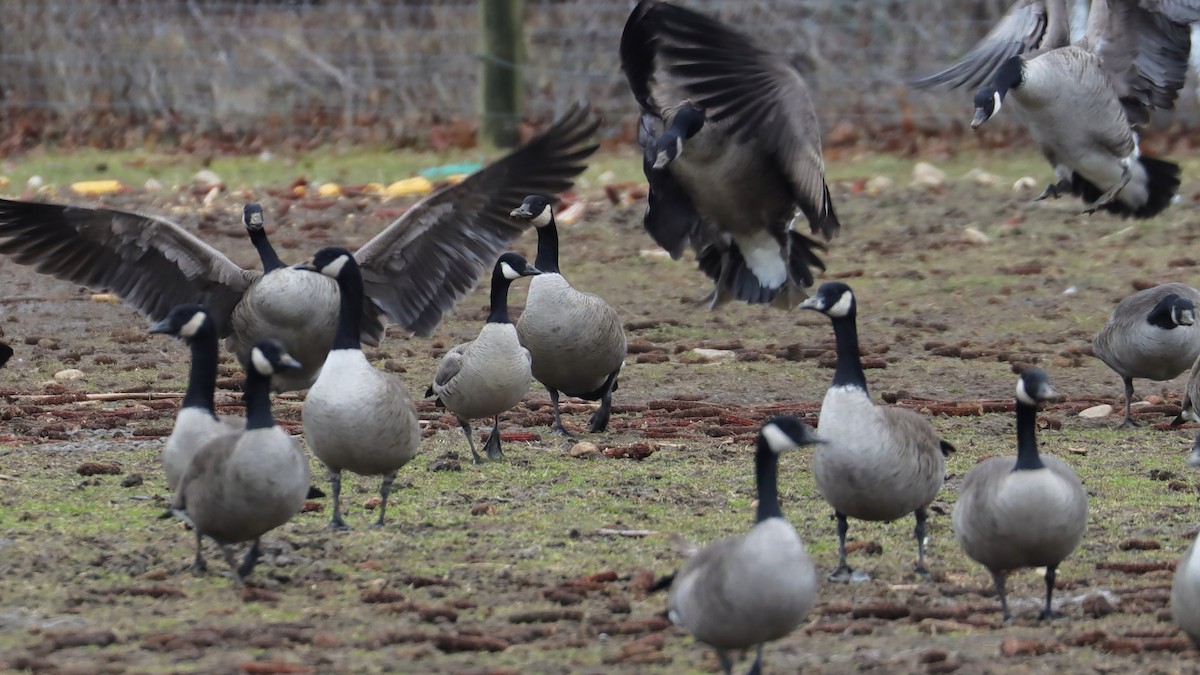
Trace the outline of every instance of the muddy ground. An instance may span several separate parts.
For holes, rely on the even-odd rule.
[[[296,520],[266,537],[268,555],[244,591],[234,588],[215,549],[207,576],[189,574],[191,535],[173,521],[158,520],[167,496],[157,457],[186,383],[187,352],[180,343],[146,333],[147,321],[125,307],[0,259],[0,330],[18,354],[0,374],[0,668],[46,672],[369,672],[505,673],[712,672],[717,666],[710,651],[661,618],[666,596],[646,594],[650,582],[679,562],[668,534],[704,541],[746,529],[754,511],[750,446],[757,424],[773,413],[797,413],[813,424],[833,370],[832,331],[822,315],[735,306],[714,313],[694,304],[709,288],[692,263],[661,258],[640,228],[641,202],[623,203],[625,188],[603,191],[593,184],[572,197],[587,201],[583,218],[563,230],[562,268],[572,283],[608,298],[622,315],[631,347],[608,433],[583,435],[590,404],[569,403],[568,424],[597,446],[600,454],[574,458],[549,430],[548,396],[536,388],[505,419],[506,462],[474,467],[453,419],[422,403],[426,435],[421,455],[403,470],[384,531],[369,529],[376,481],[351,478],[343,497],[354,532],[330,533],[327,500],[314,500]],[[1012,174],[992,186],[954,175],[941,187],[909,187],[907,172],[884,185],[866,168],[831,185],[844,228],[825,257],[829,278],[844,279],[858,291],[862,347],[874,396],[923,411],[958,449],[931,518],[930,580],[913,575],[912,522],[851,524],[852,562],[874,578],[856,586],[824,583],[808,625],[766,650],[771,673],[1193,672],[1197,654],[1170,621],[1167,605],[1173,565],[1196,532],[1197,477],[1183,463],[1195,429],[1169,429],[1185,378],[1165,383],[1137,382],[1139,430],[1115,431],[1116,418],[1081,419],[1086,407],[1120,403],[1121,382],[1090,354],[1089,342],[1119,299],[1154,282],[1195,282],[1200,256],[1191,246],[1200,232],[1194,173],[1164,217],[1142,223],[1082,214],[1072,200],[1035,204],[1011,190]],[[1042,448],[1075,466],[1091,495],[1091,521],[1083,545],[1060,569],[1056,596],[1065,619],[1036,622],[1042,577],[1025,570],[1009,584],[1016,621],[1003,624],[987,573],[957,550],[948,518],[963,474],[983,456],[1014,453],[1013,374],[1028,364],[1044,367],[1064,399],[1040,415]],[[172,217],[246,267],[257,263],[237,218],[244,200],[261,199],[283,259],[296,262],[329,242],[356,247],[401,213],[405,205],[362,195],[337,199],[293,198],[282,184],[277,190],[227,191],[205,207],[205,191],[119,194],[100,203]],[[444,350],[475,335],[487,311],[485,288],[465,299],[430,339],[410,338],[395,330],[369,356],[423,393]],[[792,453],[781,466],[783,504],[823,572],[836,562],[834,522],[812,486],[806,453]],[[239,370],[226,356],[217,399],[222,411],[238,411]],[[299,398],[285,395],[275,402],[280,422],[299,435]],[[728,350],[730,360],[710,364],[691,351],[698,346]],[[519,313],[525,288],[517,283],[511,301]],[[514,247],[532,257],[532,233]]]

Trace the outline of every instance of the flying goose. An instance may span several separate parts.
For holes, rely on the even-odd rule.
[[[279,378],[278,390],[307,388],[323,363],[332,337],[337,305],[333,284],[319,275],[307,275],[302,283],[272,252],[264,260],[265,272],[244,269],[178,225],[164,219],[109,209],[0,200],[0,253],[49,275],[95,289],[108,288],[130,306],[158,322],[176,305],[190,303],[206,305],[231,350],[244,359],[251,344],[264,337],[278,337],[288,350],[305,357],[303,375]],[[507,217],[512,204],[532,192],[553,194],[570,188],[596,146],[588,141],[598,126],[586,107],[575,107],[544,133],[459,182],[428,195],[355,252],[371,302],[364,304],[363,341],[370,345],[379,344],[386,318],[422,336],[429,335],[447,310],[464,295],[524,228]],[[260,225],[247,213],[245,223],[259,252],[270,249]],[[277,327],[263,312],[277,312],[284,318]]]
[[[1006,621],[1012,618],[1006,601],[1005,580],[1010,571],[1026,567],[1045,567],[1046,602],[1039,619],[1054,618],[1051,602],[1057,567],[1079,544],[1087,524],[1088,498],[1079,479],[1069,466],[1056,458],[1039,456],[1036,437],[1037,404],[1057,397],[1044,372],[1038,369],[1028,369],[1021,374],[1016,386],[1017,454],[1015,465],[1010,457],[994,457],[976,464],[964,477],[952,517],[956,538],[968,556],[987,567],[992,575]]]
[[[193,570],[202,571],[207,568],[201,552],[202,537],[207,536],[216,541],[240,585],[253,569],[260,555],[259,538],[268,531],[285,523],[298,513],[309,490],[310,474],[307,457],[296,441],[273,421],[270,405],[270,379],[274,373],[301,366],[276,341],[266,340],[254,345],[246,362],[246,417],[244,429],[217,436],[198,449],[181,477],[171,507],[172,511],[192,525],[196,536],[196,555]],[[229,546],[244,541],[254,542],[239,566]]]
[[[532,359],[532,374],[549,392],[555,419],[555,430],[571,438],[562,421],[558,404],[559,392],[587,400],[600,400],[600,406],[590,420],[590,432],[600,432],[606,429],[610,419],[612,393],[616,390],[627,347],[622,325],[616,311],[599,296],[574,289],[560,273],[558,231],[549,197],[531,194],[509,215],[514,219],[531,222],[537,229],[537,253],[535,264],[540,273],[531,280],[525,308],[516,325],[521,344],[529,351]]]
[[[426,397],[436,395],[438,403],[455,414],[467,438],[475,463],[480,465],[484,461],[475,448],[470,419],[494,416],[495,420],[491,435],[484,447],[488,459],[502,458],[499,415],[517,405],[528,390],[532,378],[530,352],[520,344],[516,329],[509,319],[507,295],[511,282],[521,277],[539,275],[539,271],[518,254],[510,252],[500,256],[492,274],[490,298],[490,310],[487,321],[475,340],[455,346],[442,357],[432,385],[426,393]]]
[[[1197,11],[1187,2],[1157,4],[1135,0],[1093,0],[1084,37],[1069,45],[1065,0],[1019,0],[995,29],[956,65],[914,83],[917,87],[983,85],[975,94],[972,127],[976,129],[997,113],[1010,94],[1019,115],[1055,171],[1057,182],[1046,187],[1037,200],[1068,193],[1083,197],[1089,213],[1102,208],[1118,215],[1146,218],[1156,215],[1170,204],[1180,184],[1178,164],[1142,156],[1135,130],[1148,122],[1153,109],[1172,109],[1187,74],[1191,29],[1184,20]]]
[[[1200,535],[1198,535],[1177,565],[1173,581],[1170,602],[1170,611],[1173,619],[1198,648],[1200,648],[1200,557],[1197,552]]]
[[[818,584],[816,570],[797,532],[784,516],[778,499],[777,474],[779,454],[806,445],[821,442],[808,427],[791,415],[769,419],[760,429],[754,461],[758,502],[755,524],[747,534],[727,537],[711,544],[691,556],[681,571],[675,574],[669,597],[669,617],[673,623],[686,627],[698,640],[714,647],[726,675],[732,672],[733,661],[727,651],[758,647],[751,673],[761,673],[763,644],[786,636],[802,623],[815,601]]]
[[[1134,293],[1120,302],[1092,344],[1094,355],[1122,377],[1125,394],[1125,415],[1121,427],[1138,426],[1131,416],[1131,405],[1134,391],[1133,378],[1142,378],[1161,381],[1175,378],[1194,364],[1200,355],[1200,325],[1196,324],[1197,308],[1200,304],[1200,291],[1181,283],[1168,283]]]
[[[952,445],[940,439],[928,419],[908,409],[877,406],[870,398],[860,356],[856,320],[856,299],[849,286],[841,282],[826,282],[799,307],[821,312],[832,320],[836,343],[837,361],[833,381],[824,398],[817,425],[825,443],[817,447],[813,462],[813,473],[817,489],[835,511],[839,544],[839,567],[828,576],[830,581],[863,581],[870,576],[853,570],[847,565],[845,542],[849,518],[871,521],[892,521],[912,512],[917,520],[914,532],[918,547],[917,574],[925,575],[926,510],[943,483],[945,455],[955,450]]]
[[[645,0],[637,4],[625,25],[620,44],[621,65],[641,112],[638,140],[643,150],[643,166],[649,185],[648,205],[643,225],[654,241],[678,260],[690,241],[702,271],[714,280],[714,289],[706,299],[712,308],[733,299],[790,308],[805,297],[805,289],[813,285],[813,269],[825,269],[816,252],[826,247],[792,228],[800,210],[813,233],[830,240],[840,227],[825,180],[818,122],[806,82],[787,57],[765,49],[749,37],[705,15],[672,4]]]
[[[388,498],[398,471],[414,457],[421,437],[417,413],[406,386],[398,376],[375,369],[362,352],[360,322],[364,302],[363,275],[354,256],[342,248],[324,248],[295,269],[322,274],[335,280],[341,295],[335,336],[325,364],[306,396],[302,410],[302,420],[305,438],[314,455],[330,470],[334,513],[329,526],[334,529],[349,529],[342,517],[340,507],[341,475],[344,469],[364,476],[383,476],[377,527],[383,527]]]

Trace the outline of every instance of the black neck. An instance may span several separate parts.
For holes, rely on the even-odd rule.
[[[543,273],[561,273],[558,263],[559,249],[557,231],[553,213],[550,214],[550,223],[537,228],[538,242],[535,267]]]
[[[216,331],[208,324],[190,339],[191,362],[187,389],[181,407],[202,408],[215,416],[214,392],[217,378],[218,340]]]
[[[1165,330],[1171,330],[1177,327],[1173,315],[1172,306],[1168,303],[1159,303],[1147,316],[1147,322],[1152,326]]]
[[[1044,468],[1038,452],[1036,434],[1036,417],[1037,411],[1035,405],[1029,405],[1018,400],[1016,405],[1017,427],[1018,457],[1014,470],[1034,470]]]
[[[362,315],[364,296],[362,276],[358,266],[348,261],[341,270],[337,280],[340,298],[339,317],[332,349],[361,349],[361,340],[360,321]]]
[[[855,386],[866,392],[867,386],[859,349],[855,315],[850,315],[832,319],[836,344],[836,368],[833,380],[833,386]]]
[[[758,523],[771,518],[783,518],[783,513],[778,499],[777,479],[778,455],[770,449],[765,439],[760,437],[757,444],[755,459],[756,481],[758,504],[755,523]]]
[[[275,425],[271,410],[270,393],[270,377],[261,375],[255,368],[251,367],[247,373],[245,384],[246,418],[246,430],[269,428]]]
[[[498,269],[493,272],[490,294],[490,311],[487,319],[487,323],[511,323],[508,312],[507,295],[512,280],[504,276],[503,272]]]
[[[270,243],[266,234],[265,229],[249,230],[250,238],[260,257],[264,273],[266,273],[286,266],[277,255]]]

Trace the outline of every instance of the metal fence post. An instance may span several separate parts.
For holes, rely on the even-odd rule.
[[[519,143],[521,74],[520,70],[523,63],[523,34],[522,30],[523,0],[478,0],[482,41],[482,72],[481,113],[479,129],[479,142],[498,147],[513,147]]]

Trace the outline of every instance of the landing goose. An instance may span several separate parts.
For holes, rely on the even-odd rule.
[[[567,436],[572,436],[563,425],[558,404],[559,392],[587,400],[600,400],[600,406],[590,420],[590,432],[600,432],[606,429],[610,419],[612,394],[616,390],[627,347],[622,325],[616,311],[599,296],[577,290],[568,283],[560,271],[558,233],[552,206],[547,196],[530,195],[510,214],[513,219],[531,222],[537,229],[538,242],[535,266],[541,273],[531,280],[525,308],[516,325],[521,344],[531,353],[533,377],[549,391],[555,420],[555,430]]]
[[[1141,155],[1135,129],[1147,123],[1153,110],[1173,108],[1187,73],[1191,28],[1182,19],[1194,12],[1184,3],[1140,3],[1136,0],[1092,0],[1085,36],[1073,44],[1067,44],[1065,0],[1018,1],[1002,22],[958,64],[914,83],[923,87],[985,83],[976,93],[972,127],[976,129],[998,112],[1008,97],[1056,173],[1057,182],[1048,186],[1037,199],[1068,193],[1083,197],[1089,212],[1099,209],[1126,216],[1148,219],[1169,206],[1180,184],[1179,165]],[[1177,11],[1163,12],[1167,4],[1178,4]],[[1036,46],[1039,51],[1023,54]]]
[[[624,28],[620,45],[622,67],[641,112],[639,136],[649,191],[644,227],[654,240],[677,260],[688,243],[694,248],[700,269],[715,282],[707,301],[712,308],[734,299],[791,308],[805,297],[805,289],[813,285],[813,269],[825,270],[816,253],[825,247],[792,227],[801,211],[812,232],[830,240],[840,227],[825,180],[819,126],[806,82],[787,57],[770,51],[741,33],[708,16],[669,3],[645,0],[636,5]]]
[[[770,419],[760,429],[754,461],[758,502],[755,524],[747,534],[726,537],[694,553],[674,578],[669,597],[669,617],[673,623],[686,627],[698,640],[715,648],[725,674],[732,673],[733,662],[728,650],[758,649],[751,673],[761,672],[764,643],[783,638],[803,623],[815,601],[818,585],[816,570],[796,530],[784,517],[777,495],[778,454],[821,441],[795,417],[783,416]]]
[[[1170,602],[1170,611],[1173,619],[1198,648],[1200,648],[1200,556],[1197,552],[1200,535],[1198,535],[1177,565],[1173,581]]]
[[[521,345],[516,329],[509,319],[507,295],[511,282],[521,277],[539,275],[539,271],[518,254],[509,252],[500,256],[493,271],[491,282],[490,309],[487,321],[475,340],[455,346],[442,357],[433,383],[425,396],[437,396],[437,402],[455,414],[467,438],[475,463],[480,464],[484,459],[476,452],[470,420],[474,418],[495,417],[491,435],[483,447],[489,459],[502,458],[499,424],[499,415],[517,405],[528,390],[532,378],[530,352]]]
[[[1200,355],[1200,326],[1196,322],[1197,308],[1200,304],[1200,291],[1182,283],[1167,283],[1129,295],[1119,303],[1102,329],[1092,342],[1093,353],[1123,379],[1125,394],[1125,415],[1121,427],[1138,426],[1131,416],[1131,407],[1134,390],[1133,378],[1142,378],[1161,381],[1175,378],[1194,364]]]
[[[360,318],[364,301],[362,272],[353,255],[343,248],[324,248],[295,269],[322,274],[336,281],[341,296],[335,336],[324,366],[308,392],[302,408],[302,419],[305,438],[314,455],[327,467],[331,475],[333,510],[330,527],[334,529],[349,529],[342,517],[340,507],[341,475],[344,470],[366,476],[382,476],[381,501],[376,527],[383,527],[388,498],[398,471],[415,456],[420,439],[418,416],[406,385],[398,376],[377,369],[368,361],[361,348]]]
[[[206,305],[231,350],[245,350],[261,337],[276,337],[297,354],[305,354],[305,375],[276,382],[279,390],[308,387],[325,358],[336,313],[336,294],[329,280],[313,274],[305,278],[320,291],[293,285],[295,279],[276,257],[264,272],[244,269],[178,225],[164,219],[109,209],[0,200],[0,252],[20,264],[36,265],[37,271],[95,289],[107,288],[132,307],[156,321],[164,319],[174,305],[189,303]],[[355,252],[371,302],[364,304],[363,341],[375,346],[383,334],[384,317],[420,335],[429,335],[444,313],[464,295],[524,228],[507,217],[512,204],[532,192],[553,194],[570,188],[596,146],[589,141],[598,124],[586,107],[575,107],[546,132],[459,182],[431,193]],[[261,311],[278,311],[289,315],[299,310],[303,313],[304,334],[293,334],[294,324],[286,321],[280,331],[263,320]],[[253,238],[263,229],[246,223]],[[314,337],[310,330],[329,331]]]
[[[1069,466],[1056,458],[1039,456],[1036,437],[1037,404],[1057,397],[1044,372],[1030,368],[1021,374],[1016,387],[1017,458],[994,457],[976,464],[964,477],[952,517],[956,539],[971,558],[984,565],[991,572],[1006,621],[1011,619],[1005,592],[1005,580],[1009,571],[1029,567],[1045,567],[1046,602],[1039,619],[1053,618],[1052,597],[1057,567],[1079,544],[1087,524],[1088,498],[1079,479]]]
[[[944,481],[944,456],[955,449],[939,437],[928,420],[912,410],[877,406],[870,398],[860,356],[856,320],[857,301],[849,286],[840,282],[826,282],[799,307],[821,312],[832,320],[836,343],[837,361],[833,381],[824,398],[817,425],[825,443],[817,447],[813,462],[813,473],[817,489],[835,511],[839,544],[839,567],[828,576],[831,581],[862,581],[870,576],[853,570],[847,565],[845,543],[849,517],[869,521],[892,521],[912,512],[917,520],[914,532],[918,547],[917,574],[925,575],[926,510]]]
[[[294,439],[273,421],[270,405],[270,379],[274,373],[301,366],[276,341],[263,341],[253,346],[246,364],[246,417],[244,429],[215,437],[197,451],[181,477],[171,507],[173,511],[192,525],[196,536],[195,571],[207,568],[201,552],[202,537],[206,535],[218,543],[239,584],[251,573],[260,554],[259,539],[263,534],[285,523],[298,513],[309,490],[310,474],[307,457]],[[239,566],[229,545],[246,541],[254,542]]]

